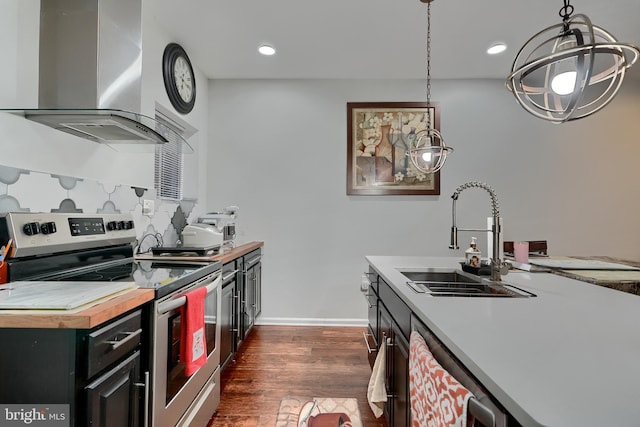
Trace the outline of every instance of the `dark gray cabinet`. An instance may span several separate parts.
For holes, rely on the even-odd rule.
[[[142,310],[136,310],[91,330],[55,329],[0,328],[0,340],[4,349],[0,354],[0,401],[4,404],[38,405],[55,404],[69,405],[69,425],[73,427],[88,426],[109,427],[113,426],[138,427],[141,423],[145,381],[141,373],[142,329]]]
[[[377,337],[378,345],[386,344],[385,384],[388,398],[384,411],[389,427],[411,427],[411,411],[409,385],[409,355],[411,330],[415,330],[422,335],[434,356],[444,368],[474,394],[476,401],[470,402],[469,409],[475,419],[474,426],[520,427],[519,423],[500,405],[460,362],[411,311],[395,291],[370,267],[369,274],[374,292],[369,292],[367,296],[377,295],[377,317],[374,322],[369,316],[369,327],[373,335]],[[369,308],[373,305],[370,301]]]
[[[140,373],[140,352],[136,351],[115,367],[86,386],[87,408],[87,425],[98,427],[125,426],[137,426],[140,415],[140,409],[138,403],[138,392]]]
[[[261,249],[256,249],[243,256],[244,264],[244,280],[241,304],[242,312],[242,324],[243,334],[245,338],[249,333],[254,325],[256,317],[261,313],[261,263],[262,253]]]
[[[400,327],[382,299],[378,305],[378,342],[386,345],[385,383],[387,391],[387,402],[385,406],[385,414],[390,426],[403,427],[410,425],[409,383],[408,382],[409,374],[408,370],[409,344]],[[381,280],[378,286],[383,296],[382,286],[389,286]]]
[[[241,277],[240,271],[237,267],[237,262],[234,260],[223,265],[222,272],[222,291],[221,314],[221,345],[220,343],[221,354],[220,359],[223,370],[232,359],[237,347],[239,340],[239,302],[240,298],[239,293]]]
[[[261,312],[262,290],[262,265],[261,261],[262,249],[257,249],[250,252],[224,264],[222,271],[223,281],[222,285],[221,324],[221,363],[222,369],[228,366],[233,357],[253,328],[256,318]]]

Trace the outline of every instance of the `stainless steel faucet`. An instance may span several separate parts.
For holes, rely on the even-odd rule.
[[[488,185],[484,183],[476,181],[472,181],[461,185],[457,188],[451,196],[453,200],[452,211],[451,243],[449,249],[459,249],[457,236],[459,231],[492,231],[492,242],[491,275],[490,277],[492,281],[500,281],[503,274],[507,274],[508,270],[507,264],[500,259],[500,248],[501,222],[497,197],[495,191]],[[491,200],[493,223],[491,229],[459,229],[456,225],[456,202],[461,192],[469,188],[480,188],[485,190],[489,193]]]

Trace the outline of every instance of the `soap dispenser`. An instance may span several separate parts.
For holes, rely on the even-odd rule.
[[[465,264],[472,267],[476,268],[480,268],[481,264],[481,252],[477,248],[476,237],[472,237],[471,243],[469,248],[465,252]]]

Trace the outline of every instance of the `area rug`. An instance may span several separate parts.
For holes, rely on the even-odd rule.
[[[286,397],[281,400],[276,421],[276,427],[362,427],[361,419],[356,398],[300,398]]]

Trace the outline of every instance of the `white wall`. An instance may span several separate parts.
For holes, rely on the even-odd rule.
[[[472,233],[460,233],[461,251],[448,250],[451,219],[451,195],[457,186],[472,179],[486,182],[497,191],[507,240],[547,239],[553,255],[606,255],[640,261],[640,225],[636,219],[640,205],[636,165],[640,157],[640,83],[629,81],[611,105],[593,117],[558,126],[533,118],[518,106],[501,81],[434,81],[433,100],[440,102],[442,114],[441,129],[446,142],[456,148],[442,172],[441,196],[346,196],[346,103],[373,101],[424,101],[424,81],[280,81],[214,80],[210,82],[210,140],[208,187],[210,211],[234,203],[240,207],[238,222],[239,242],[265,240],[262,322],[325,323],[358,323],[366,318],[366,305],[358,289],[366,255],[461,255]],[[464,190],[458,203],[459,227],[482,228],[491,212],[488,195],[480,189]]]
[[[171,113],[173,118],[186,123],[198,131],[187,140],[194,152],[184,156],[184,170],[183,176],[184,198],[197,198],[203,205],[206,197],[206,165],[208,145],[208,80],[199,69],[196,61],[190,56],[196,79],[196,100],[193,110],[185,116],[177,112],[170,103],[164,86],[162,70],[162,58],[165,47],[173,41],[181,44],[189,56],[189,46],[183,44],[157,22],[154,12],[155,0],[143,0],[143,63],[142,90],[143,94],[142,105],[143,111],[152,116],[158,103]]]
[[[101,144],[97,144],[56,131],[11,114],[0,113],[0,164],[24,169],[149,188],[153,188],[154,178],[154,162],[153,147],[147,146],[142,151],[123,148],[118,151]],[[153,117],[157,102],[199,131],[188,140],[195,153],[185,156],[185,181],[186,195],[191,198],[205,197],[204,185],[206,166],[208,103],[207,81],[194,62],[198,92],[194,109],[189,115],[182,116],[175,111],[168,100],[162,78],[162,54],[167,43],[177,40],[156,22],[154,14],[154,0],[143,1],[143,86],[142,113]],[[38,61],[40,0],[0,0],[0,47],[6,56],[0,71],[0,109],[38,108]]]

